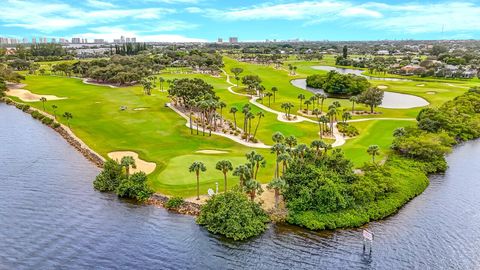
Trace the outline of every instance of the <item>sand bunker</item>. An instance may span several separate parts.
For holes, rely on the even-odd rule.
[[[152,162],[148,162],[141,159],[139,159],[138,155],[136,152],[128,151],[117,151],[108,153],[108,157],[115,160],[119,161],[125,156],[132,156],[134,159],[136,164],[136,168],[135,169],[131,168],[129,173],[133,173],[137,172],[142,171],[148,174],[152,173],[155,169],[156,167],[156,163]]]
[[[388,89],[388,86],[383,85],[379,85],[377,86],[378,88],[383,90]]]
[[[226,151],[212,150],[208,150],[209,149],[205,150],[200,150],[196,151],[196,153],[207,154],[220,154],[229,153]]]
[[[437,94],[436,93],[435,91],[429,91],[425,93],[431,95]]]
[[[135,111],[140,111],[149,109],[146,107],[140,107],[132,109]]]
[[[40,95],[32,93],[30,91],[22,89],[11,89],[5,93],[7,94],[7,95],[16,97],[20,99],[25,102],[39,102],[42,97],[46,98],[48,100],[46,101],[68,99],[65,97],[58,97],[54,95]]]
[[[424,84],[417,84],[416,86],[422,87],[426,85]]]

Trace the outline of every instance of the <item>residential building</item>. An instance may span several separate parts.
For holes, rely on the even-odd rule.
[[[229,43],[238,43],[238,37],[230,37],[229,39]]]
[[[79,38],[72,38],[72,42],[70,43],[75,44],[80,44],[81,43],[81,39]]]

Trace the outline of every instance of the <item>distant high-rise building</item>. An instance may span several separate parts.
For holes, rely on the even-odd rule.
[[[8,44],[8,38],[0,37],[0,44]]]
[[[105,40],[103,39],[94,39],[94,43],[97,44],[101,44],[105,43]]]
[[[51,41],[51,43],[56,43],[56,38],[52,38]]]
[[[218,38],[217,41],[219,43],[223,43],[223,38]]]
[[[59,41],[60,44],[66,44],[67,42],[65,38],[60,38]]]
[[[75,44],[80,44],[81,43],[81,39],[79,38],[72,38],[72,42],[70,43]]]
[[[132,37],[131,40],[132,43],[136,43],[136,37]]]
[[[47,43],[47,39],[48,38],[44,37],[42,38],[41,39],[41,43],[46,44]]]
[[[23,38],[23,42],[21,43],[26,44],[28,43],[28,39],[27,38]]]
[[[229,39],[229,43],[238,43],[238,37],[230,37]]]
[[[131,41],[129,37],[126,37],[126,43],[130,43]]]
[[[121,43],[125,43],[125,37],[123,36],[122,35],[120,39]]]
[[[34,36],[32,39],[32,44],[36,44],[36,38]]]

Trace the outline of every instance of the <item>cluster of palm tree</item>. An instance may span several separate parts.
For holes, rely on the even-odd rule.
[[[256,113],[256,114],[251,111],[252,110],[251,106],[248,103],[243,106],[241,111],[244,116],[243,129],[245,141],[255,141],[255,139],[261,120],[261,119],[265,117],[265,115],[262,110]],[[229,112],[233,115],[234,121],[234,129],[237,130],[237,122],[236,113],[239,111],[237,107],[233,106],[235,107],[231,107]],[[252,132],[252,122],[254,118],[257,118],[258,120],[255,126],[253,133]]]
[[[297,97],[300,101],[299,106],[300,110],[302,110],[303,106],[301,105],[305,105],[306,107],[305,113],[309,114],[310,110],[309,109],[311,104],[312,108],[311,106],[312,111],[316,109],[317,108],[319,108],[321,114],[323,110],[324,101],[328,98],[325,94],[321,93],[317,93],[308,98],[303,94],[299,94]]]
[[[215,169],[221,172],[224,178],[224,192],[226,192],[228,184],[227,176],[229,172],[233,171],[233,175],[239,177],[239,185],[240,189],[247,193],[252,201],[255,199],[256,195],[261,194],[263,190],[260,183],[256,180],[260,169],[265,167],[266,161],[263,156],[255,151],[252,151],[246,154],[247,163],[239,165],[234,169],[230,160],[221,160],[216,163]],[[197,184],[197,200],[200,199],[199,185],[200,173],[206,171],[207,169],[204,163],[199,161],[194,161],[189,168],[189,172],[195,172]]]
[[[297,67],[292,65],[293,64],[288,64],[289,72],[290,75],[296,75],[296,73]]]
[[[218,127],[222,127],[224,122],[223,115],[223,110],[226,106],[226,103],[213,96],[209,94],[203,96],[194,100],[190,100],[187,106],[190,111],[189,115],[189,119],[191,134],[193,134],[193,116],[196,115],[200,118],[195,120],[196,124],[196,134],[199,135],[199,125],[203,126],[202,127],[202,135],[205,136],[205,129],[208,128],[209,132],[209,136],[211,136],[211,132],[212,130],[216,131]],[[217,111],[220,110],[220,112]]]

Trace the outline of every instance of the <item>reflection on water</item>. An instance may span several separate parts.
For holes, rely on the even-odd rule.
[[[392,92],[384,91],[384,97],[382,103],[379,107],[385,108],[396,109],[405,109],[412,108],[421,107],[429,105],[428,101],[420,97],[412,95],[398,93]],[[291,84],[296,87],[307,90],[313,93],[326,93],[321,89],[310,87],[306,85],[306,79],[295,79],[291,80]]]
[[[55,268],[80,269],[107,268],[130,269],[363,269],[474,269],[480,267],[480,187],[479,174],[480,142],[472,142],[459,147],[448,159],[450,168],[445,175],[432,177],[430,186],[423,194],[412,201],[397,214],[381,222],[373,222],[368,226],[376,235],[371,257],[362,253],[361,229],[313,232],[286,225],[272,225],[262,236],[243,242],[234,242],[210,234],[196,224],[192,217],[169,213],[163,209],[126,203],[109,194],[99,193],[93,190],[91,182],[98,170],[51,130],[15,108],[0,104],[0,251],[0,269],[51,269]]]
[[[312,66],[311,68],[316,70],[329,71],[335,71],[341,74],[353,74],[355,75],[364,77],[370,80],[392,81],[404,81],[411,82],[412,80],[401,78],[389,78],[375,77],[363,75],[364,70],[356,69],[345,68],[329,66]]]

